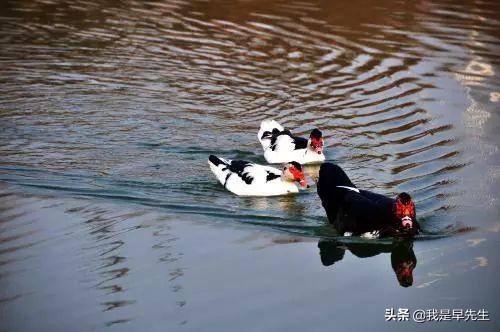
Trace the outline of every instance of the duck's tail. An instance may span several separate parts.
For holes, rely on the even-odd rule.
[[[317,191],[330,223],[335,223],[340,203],[343,196],[348,190],[357,190],[355,186],[340,166],[332,163],[323,163],[320,168],[318,181],[317,184]]]
[[[261,122],[260,129],[258,133],[258,138],[264,150],[266,150],[271,144],[271,139],[273,136],[273,132],[278,133],[284,130],[284,129],[277,121],[273,120],[265,120]]]
[[[210,155],[208,159],[208,163],[210,167],[211,170],[217,178],[221,183],[222,184],[224,184],[228,175],[230,174],[230,171],[228,166],[230,165],[230,161],[222,158],[220,158],[214,155]]]
[[[351,181],[347,175],[341,167],[335,164],[331,163],[323,163],[320,168],[318,181],[317,186],[318,195],[323,201],[336,198],[338,193],[339,189],[345,189],[357,191],[356,187]]]

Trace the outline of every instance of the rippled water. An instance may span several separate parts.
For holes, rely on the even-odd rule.
[[[500,4],[496,1],[348,1],[187,1],[139,2],[42,1],[5,1],[0,6],[0,181],[10,185],[2,193],[22,192],[68,199],[77,197],[94,202],[112,202],[130,209],[149,208],[172,219],[187,219],[218,226],[257,225],[256,231],[283,230],[289,234],[319,237],[334,236],[315,193],[315,187],[294,197],[238,198],[226,192],[210,172],[205,161],[210,154],[265,163],[256,135],[261,120],[272,117],[303,136],[316,126],[325,134],[327,159],[344,167],[358,186],[388,194],[406,190],[414,196],[426,239],[468,229],[481,229],[498,242],[499,136]],[[28,244],[27,234],[45,226],[34,225],[13,238],[22,246]],[[5,215],[21,213],[11,202],[3,198]],[[11,235],[0,238],[0,248],[10,248]],[[125,215],[109,223],[124,223],[134,217]],[[0,266],[12,258],[4,257],[6,251],[0,251]]]

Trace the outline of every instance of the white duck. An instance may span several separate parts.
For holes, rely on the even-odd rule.
[[[295,161],[301,164],[320,163],[324,161],[325,157],[323,153],[324,142],[321,131],[317,129],[313,129],[310,135],[309,139],[293,136],[290,131],[283,128],[279,123],[274,120],[263,120],[258,133],[258,138],[263,147],[265,160],[270,163],[281,163]]]
[[[239,196],[271,196],[282,195],[292,193],[297,193],[299,190],[295,182],[297,181],[304,188],[308,187],[301,165],[293,161],[284,165],[283,171],[272,167],[264,166],[241,160],[227,160],[210,154],[208,162],[211,170],[220,182],[226,189]]]

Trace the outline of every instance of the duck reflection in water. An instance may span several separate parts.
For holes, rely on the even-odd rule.
[[[391,264],[399,283],[403,287],[410,287],[413,283],[413,271],[417,264],[417,260],[413,250],[413,241],[406,239],[394,239],[391,244],[355,243],[343,243],[333,240],[320,240],[318,243],[321,261],[324,266],[330,266],[343,259],[346,250],[348,250],[354,255],[360,258],[365,258],[375,256],[381,253],[391,253]]]

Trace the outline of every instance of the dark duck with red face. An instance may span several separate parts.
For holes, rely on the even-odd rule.
[[[416,213],[415,206],[409,194],[401,192],[395,199],[365,190],[358,189],[339,166],[331,163],[325,163],[320,167],[317,191],[330,223],[334,226],[339,233],[345,235],[358,235],[371,238],[393,236],[413,236],[419,233],[420,227],[416,219]]]

